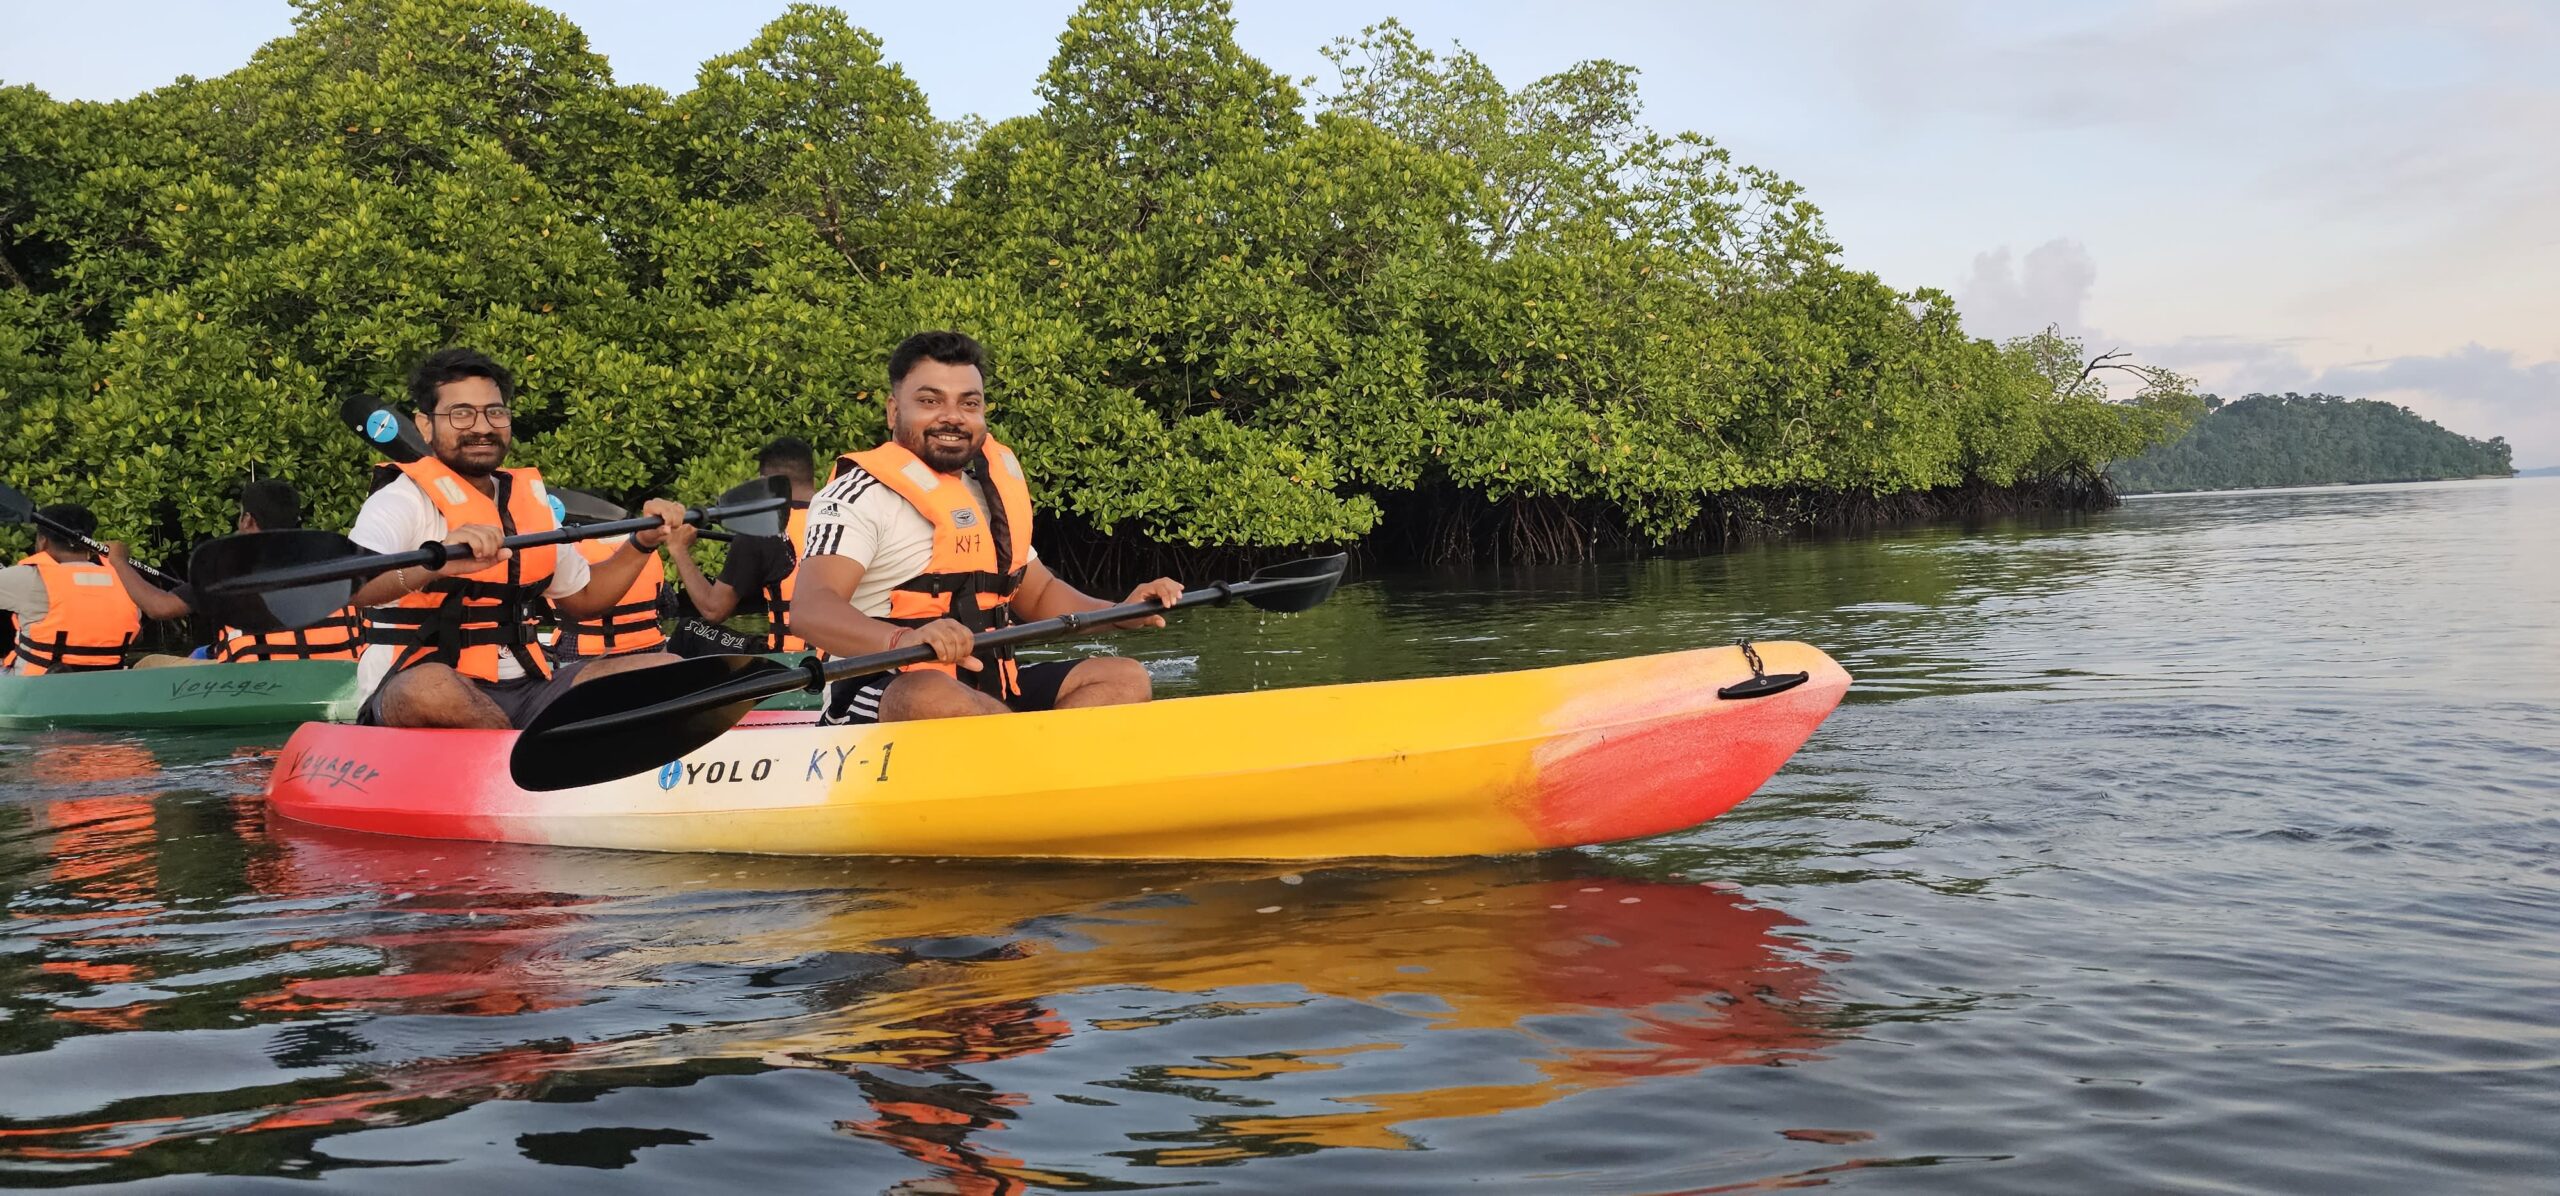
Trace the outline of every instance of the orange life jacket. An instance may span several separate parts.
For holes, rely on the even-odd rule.
[[[213,656],[221,662],[293,660],[356,660],[362,643],[362,616],[356,608],[349,605],[314,625],[300,629],[267,633],[250,633],[236,628],[222,627]]]
[[[838,459],[837,478],[857,469],[902,497],[934,526],[933,552],[924,572],[893,588],[888,623],[917,628],[948,616],[979,632],[1013,624],[1009,601],[1022,582],[1031,545],[1033,507],[1024,474],[1014,453],[991,437],[985,441],[982,459],[970,467],[993,504],[983,511],[959,476],[940,474],[895,441]],[[1003,700],[1020,693],[1017,667],[1009,649],[978,653],[984,667],[971,674],[945,663],[927,662],[906,667],[943,671]]]
[[[553,651],[564,657],[614,656],[659,649],[665,640],[660,624],[660,596],[664,582],[663,570],[652,556],[617,604],[591,620],[562,620]],[[573,546],[591,565],[600,564],[618,550],[629,536],[579,542]]]
[[[45,617],[23,623],[17,632],[13,656],[20,675],[33,676],[49,673],[111,670],[124,667],[126,648],[139,636],[142,615],[112,568],[100,562],[63,562],[47,554],[37,554],[21,563],[36,570],[48,596]]]
[[[789,616],[792,596],[796,588],[797,559],[803,550],[806,535],[807,503],[794,502],[789,513],[784,538],[795,559],[794,569],[778,582],[765,585],[761,594],[769,621],[769,631],[762,651],[774,653],[797,653],[809,650],[809,644],[790,632]]]
[[[549,676],[549,663],[537,635],[546,606],[543,596],[555,569],[557,545],[517,549],[504,564],[457,578],[439,578],[387,605],[368,610],[364,642],[401,647],[393,667],[395,671],[430,662],[442,663],[481,681],[495,681],[501,652],[511,655],[529,676]],[[536,469],[524,468],[493,471],[497,494],[494,499],[431,456],[395,466],[427,495],[450,529],[472,524],[495,525],[506,535],[553,530],[557,525]]]

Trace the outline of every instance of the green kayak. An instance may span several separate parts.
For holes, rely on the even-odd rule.
[[[758,704],[758,709],[777,710],[807,710],[819,708],[822,704],[822,694],[804,690],[791,692],[768,699]],[[766,658],[794,667],[800,667],[812,653],[765,653]]]
[[[0,728],[229,726],[352,719],[357,708],[356,665],[348,661],[288,661],[221,664],[76,673],[30,677],[0,675]]]

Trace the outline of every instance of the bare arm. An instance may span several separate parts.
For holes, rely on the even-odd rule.
[[[921,642],[933,646],[936,659],[972,670],[984,667],[971,653],[973,635],[964,625],[946,618],[919,628],[902,627],[863,615],[851,605],[849,597],[859,585],[865,566],[847,557],[826,553],[801,560],[791,608],[791,632],[837,657],[866,655]]]
[[[1026,567],[1025,579],[1010,602],[1017,620],[1026,622],[1042,620],[1066,614],[1104,609],[1115,604],[1092,597],[1056,577],[1042,562],[1035,560]],[[1160,578],[1138,586],[1125,601],[1134,602],[1153,597],[1167,605],[1180,598],[1183,591],[1179,583],[1167,578]],[[1120,622],[1117,626],[1129,628],[1160,627],[1165,623],[1159,614]]]
[[[636,532],[602,562],[591,565],[588,584],[578,592],[552,600],[554,608],[563,619],[579,620],[598,617],[619,603],[645,568],[656,568],[656,549],[665,542],[671,528],[684,522],[685,508],[680,504],[661,499],[644,504],[644,514],[657,515],[662,521],[661,527]]]
[[[906,629],[862,614],[852,606],[850,595],[857,589],[865,571],[863,564],[846,557],[831,554],[808,557],[800,563],[791,606],[791,632],[835,656],[863,656],[889,649]]]
[[[155,620],[173,620],[186,617],[193,611],[188,603],[144,578],[131,563],[128,546],[122,541],[108,542],[106,558],[128,595],[145,616]]]
[[[723,621],[736,611],[740,600],[740,593],[726,582],[709,580],[691,555],[690,548],[696,537],[692,527],[679,527],[671,534],[667,547],[677,569],[681,584],[701,619],[715,623]]]
[[[635,538],[624,543],[602,561],[591,565],[589,583],[578,592],[553,600],[553,606],[563,619],[582,620],[599,616],[619,603],[638,578],[642,569],[656,567],[656,550],[639,547]]]
[[[391,603],[442,575],[437,571],[418,566],[376,576],[357,588],[350,600],[351,604],[359,608],[367,608]]]

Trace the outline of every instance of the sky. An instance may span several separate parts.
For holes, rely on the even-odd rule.
[[[1392,16],[1429,45],[1464,44],[1514,87],[1594,57],[1639,68],[1649,124],[1710,135],[1745,161],[1804,183],[1850,262],[1900,287],[1949,290],[1977,335],[2019,336],[2049,325],[2191,375],[2226,398],[2253,391],[2320,391],[2399,402],[2467,436],[2505,435],[2521,468],[2560,464],[2560,3],[2537,0],[1930,0],[1655,2],[1644,0],[1236,0],[1239,42],[1279,71],[1331,78],[1321,47]],[[122,99],[186,74],[220,75],[290,28],[292,8],[273,0],[0,0],[0,84],[33,83],[59,98]],[[877,35],[945,116],[1025,114],[1072,3],[1041,0],[932,5],[854,1],[839,5]],[[744,45],[781,1],[555,0],[624,80],[686,91],[700,61]]]

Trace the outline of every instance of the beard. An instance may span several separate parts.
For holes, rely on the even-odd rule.
[[[504,435],[492,437],[483,432],[460,438],[449,448],[440,444],[435,446],[437,459],[456,473],[475,481],[489,476],[503,464],[511,439]]]
[[[981,450],[985,437],[983,432],[973,434],[964,425],[945,423],[912,430],[900,428],[897,442],[938,473],[958,474]],[[959,433],[964,439],[955,445],[935,439],[935,433]]]

